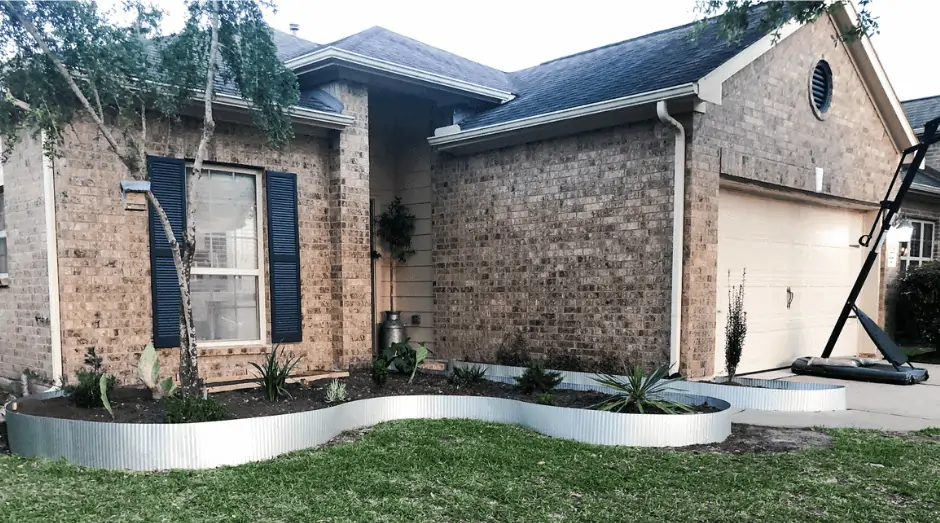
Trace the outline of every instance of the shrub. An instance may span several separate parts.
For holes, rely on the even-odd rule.
[[[537,403],[540,405],[554,406],[555,403],[550,393],[546,392],[539,396]]]
[[[898,295],[896,308],[897,328],[898,332],[902,333],[905,341],[913,343],[920,343],[940,350],[940,262],[931,262],[909,270],[901,277],[898,286]]]
[[[625,377],[609,375],[599,375],[593,380],[616,391],[610,397],[591,408],[605,411],[622,412],[632,407],[642,414],[652,407],[669,414],[694,411],[691,407],[678,402],[662,399],[659,395],[670,390],[668,386],[672,380],[666,379],[669,372],[669,367],[664,365],[655,369],[648,377],[640,366],[634,366]]]
[[[514,378],[517,383],[517,387],[523,392],[529,394],[536,392],[548,392],[555,388],[563,379],[559,372],[550,371],[546,371],[543,362],[539,360],[533,360],[528,364],[526,369],[522,375]]]
[[[480,382],[485,378],[486,368],[479,365],[472,365],[464,367],[455,367],[452,375],[450,379],[451,383],[458,388],[463,387],[469,387]]]
[[[430,352],[424,343],[420,343],[416,348],[411,346],[409,340],[395,343],[383,351],[382,358],[388,362],[399,372],[405,374],[410,374],[409,383],[413,382],[418,367],[427,357]]]
[[[301,357],[299,356],[295,358],[291,355],[284,357],[283,352],[278,353],[279,345],[275,345],[270,353],[267,354],[263,366],[253,362],[250,363],[258,373],[257,381],[261,386],[267,400],[272,402],[276,401],[283,395],[289,395],[286,389],[286,383],[292,371],[300,361]]]
[[[183,394],[178,394],[164,398],[166,423],[193,423],[223,420],[226,413],[225,406],[213,397],[203,398],[198,396]]]
[[[505,335],[495,355],[496,364],[511,366],[526,366],[530,360],[527,341],[523,332],[518,331],[514,333],[509,333]]]
[[[729,273],[729,304],[725,332],[726,336],[725,357],[725,365],[729,382],[733,381],[738,366],[740,362],[747,330],[746,323],[746,313],[743,308],[744,290],[746,271],[742,272],[741,284],[737,286],[730,285],[730,270]]]
[[[346,398],[346,384],[337,379],[333,379],[328,386],[327,390],[326,399],[327,403],[343,402]]]
[[[66,385],[63,389],[70,402],[81,408],[92,408],[105,407],[101,391],[105,391],[105,397],[112,391],[116,379],[103,371],[103,360],[96,352],[96,347],[87,347],[84,362],[85,368],[79,369],[76,373],[77,382],[73,385]]]
[[[382,358],[378,358],[373,361],[371,372],[372,381],[378,386],[383,388],[386,383],[388,378],[388,362]]]

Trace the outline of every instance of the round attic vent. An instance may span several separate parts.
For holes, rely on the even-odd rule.
[[[813,106],[817,113],[821,114],[826,112],[830,106],[832,97],[833,84],[831,68],[825,60],[820,60],[815,66],[811,77],[810,86],[810,95]]]

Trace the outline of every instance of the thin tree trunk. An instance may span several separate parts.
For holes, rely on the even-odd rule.
[[[390,311],[395,312],[394,303],[394,259],[390,257],[389,260],[389,267],[390,271],[389,274],[390,296]]]

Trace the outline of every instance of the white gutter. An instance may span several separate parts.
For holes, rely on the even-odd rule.
[[[682,298],[683,276],[684,216],[685,155],[686,139],[684,127],[669,114],[666,101],[658,101],[656,107],[658,116],[661,122],[675,129],[674,176],[672,274],[670,338],[670,368],[680,363]]]
[[[333,47],[325,47],[286,61],[285,66],[293,70],[331,60],[335,60],[379,72],[446,87],[502,103],[514,98],[513,93],[504,90],[493,88],[406,66]],[[315,67],[301,72],[319,69],[326,66],[325,64],[320,67]]]
[[[52,373],[51,377],[54,388],[60,387],[63,373],[61,338],[60,305],[57,240],[57,232],[54,181],[54,170],[52,161],[43,151],[42,163],[43,197],[44,201],[49,303],[49,317]],[[44,132],[41,139],[44,145],[46,138]]]
[[[694,82],[677,86],[580,106],[477,128],[461,131],[458,124],[437,129],[436,136],[428,138],[428,144],[443,150],[494,137],[499,135],[512,133],[529,128],[562,121],[651,103],[670,98],[698,95],[698,86]]]
[[[350,125],[355,122],[355,118],[351,116],[304,108],[294,106],[287,112],[291,117],[301,121],[322,127],[333,129],[342,129]],[[214,93],[213,98],[214,105],[248,111],[250,108],[248,101],[240,97],[226,94]],[[204,94],[200,92],[193,95],[193,99],[199,101],[204,100]]]

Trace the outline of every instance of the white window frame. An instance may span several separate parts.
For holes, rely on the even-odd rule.
[[[204,163],[203,169],[251,175],[255,176],[255,182],[257,241],[257,269],[228,269],[197,267],[194,263],[190,270],[192,275],[257,276],[259,339],[251,340],[197,340],[196,345],[199,348],[265,346],[267,335],[265,300],[266,290],[264,278],[264,254],[263,219],[264,213],[262,193],[262,170],[216,164]],[[193,166],[192,162],[186,161],[186,177],[191,175],[189,171]],[[199,224],[197,220],[196,227],[197,235],[199,232]],[[188,197],[186,202],[191,203],[192,199]]]
[[[932,251],[937,249],[936,245],[937,223],[929,220],[910,219],[912,226],[919,226],[921,234],[920,243],[920,252],[915,256],[908,251],[903,251],[904,253],[898,258],[902,262],[906,262],[904,270],[909,270],[911,262],[917,262],[919,266],[929,262],[934,261],[933,251],[924,256],[924,233],[925,225],[930,225],[932,229],[931,244]],[[910,249],[911,242],[901,242],[901,246]]]

